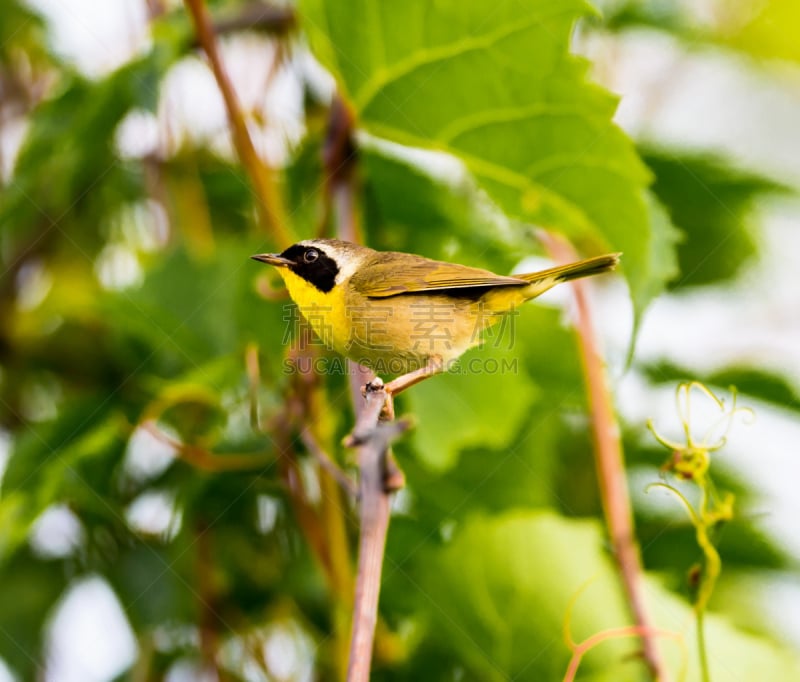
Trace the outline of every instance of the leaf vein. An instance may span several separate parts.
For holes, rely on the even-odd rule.
[[[390,67],[378,68],[374,73],[352,97],[356,110],[363,112],[381,90],[389,84],[425,66],[455,58],[470,52],[486,49],[506,38],[540,24],[545,20],[564,14],[576,12],[574,8],[558,10],[548,14],[539,14],[532,17],[526,17],[523,21],[515,22],[502,26],[496,30],[482,35],[470,36],[436,47],[419,49],[404,59],[398,61]]]

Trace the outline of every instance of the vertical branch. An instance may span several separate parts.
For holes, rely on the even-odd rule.
[[[595,447],[597,473],[606,524],[632,615],[641,633],[644,658],[655,680],[665,682],[668,678],[645,607],[642,584],[642,568],[635,538],[631,505],[628,493],[620,434],[606,380],[603,361],[595,335],[591,311],[584,283],[578,280],[572,283],[576,302],[579,345],[588,396]],[[575,261],[577,257],[570,244],[558,236],[546,232],[541,235],[546,248],[557,262]]]
[[[361,242],[361,236],[354,208],[354,187],[357,156],[355,144],[352,137],[353,127],[352,115],[342,98],[337,95],[333,100],[330,111],[326,136],[323,151],[323,164],[325,169],[326,203],[326,219],[333,210],[338,238],[352,242]]]
[[[376,438],[371,438],[358,448],[359,482],[361,506],[361,524],[359,541],[358,564],[347,682],[365,682],[369,680],[375,628],[376,624],[383,559],[390,514],[389,497],[383,487],[383,465],[386,455],[386,447]],[[355,429],[375,428],[385,400],[385,394],[381,393],[370,396]]]
[[[252,183],[260,219],[281,248],[287,246],[295,241],[288,224],[282,198],[274,180],[272,169],[263,162],[256,152],[231,82],[222,64],[210,16],[203,0],[183,0],[193,20],[198,41],[207,56],[214,76],[223,98],[231,128],[233,142],[241,162],[245,168]]]
[[[357,575],[347,682],[369,682],[373,646],[377,617],[383,560],[390,516],[390,500],[391,490],[386,487],[386,464],[389,453],[389,442],[409,427],[409,421],[399,421],[388,423],[379,421],[388,396],[382,388],[368,391],[364,407],[361,411],[347,444],[356,447],[360,474],[359,484],[361,508],[361,521]]]

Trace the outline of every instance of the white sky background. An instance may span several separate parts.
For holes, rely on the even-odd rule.
[[[617,121],[636,137],[718,154],[800,189],[800,68],[781,65],[766,69],[713,52],[686,54],[670,39],[644,30],[614,45],[614,65],[607,62],[612,47],[603,39],[591,39],[581,48],[599,63],[607,86],[622,96]],[[775,370],[800,383],[800,200],[786,200],[763,206],[764,224],[762,257],[737,283],[658,299],[646,314],[637,349],[640,359],[669,359],[681,365],[708,371],[715,360],[720,367],[740,361]],[[103,682],[122,672],[136,657],[136,643],[113,594],[100,580],[91,578],[74,587],[62,601],[52,622],[48,680],[55,682]],[[737,424],[722,457],[753,480],[763,497],[764,526],[800,560],[800,533],[794,520],[800,518],[800,452],[800,424],[794,416],[759,405],[757,421],[749,426]],[[98,76],[114,69],[149,46],[144,0],[27,0],[49,18],[54,45],[88,75]],[[199,61],[190,59],[175,68],[167,80],[161,101],[170,102],[169,113],[128,123],[119,140],[125,152],[136,156],[163,142],[159,128],[166,114],[184,135],[228,145],[225,115],[213,79]],[[666,432],[677,427],[671,393],[656,392],[631,373],[618,382],[619,407],[633,423],[653,416]],[[228,45],[223,55],[241,97],[251,103],[265,96],[256,69],[268,67],[263,44],[249,39]],[[612,288],[597,298],[596,320],[602,328],[613,368],[624,355],[631,319],[624,289]],[[783,582],[764,597],[778,627],[800,648],[800,585]],[[298,85],[285,80],[269,93],[270,120],[283,122],[288,140],[302,134]],[[258,147],[272,156],[281,156],[283,135],[267,132]],[[60,529],[71,527],[69,519],[57,514],[38,528],[40,543],[49,523]],[[177,671],[169,678],[173,682],[191,678],[193,673]],[[0,682],[12,678],[0,661]],[[147,521],[148,511],[140,507],[135,514]],[[4,459],[4,442],[0,437],[0,464]]]

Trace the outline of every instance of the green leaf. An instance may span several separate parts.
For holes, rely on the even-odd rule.
[[[585,83],[586,62],[569,53],[569,39],[576,20],[590,11],[582,0],[539,0],[524,4],[450,0],[437,4],[433,12],[425,0],[391,3],[306,1],[306,26],[318,57],[331,69],[356,113],[358,123],[374,135],[408,146],[444,151],[459,158],[507,216],[565,233],[588,251],[611,248],[625,252],[624,270],[632,291],[637,315],[663,283],[649,261],[654,237],[645,189],[650,177],[625,135],[611,121],[616,101],[598,87]]]
[[[3,7],[2,23],[0,21],[0,63],[3,67],[5,77],[12,76],[15,67],[19,68],[20,64],[16,63],[20,59],[17,50],[24,50],[26,68],[43,66],[40,62],[46,62],[50,59],[46,45],[44,22],[39,14],[18,0],[6,0]],[[8,96],[8,101],[12,100],[14,93],[10,87],[4,94],[4,99]]]
[[[0,502],[0,563],[12,555],[26,540],[32,524],[47,507],[57,502],[68,502],[78,511],[88,509],[111,518],[114,523],[120,519],[120,511],[114,509],[106,496],[98,492],[107,488],[114,468],[121,459],[125,447],[127,427],[122,419],[94,401],[74,401],[54,423],[28,430],[16,443],[2,482],[2,496]]]
[[[118,556],[104,568],[104,574],[117,594],[129,620],[137,632],[143,632],[160,624],[190,622],[197,614],[197,594],[183,577],[192,571],[191,562],[196,559],[189,540],[182,538],[166,547],[142,541],[121,548]]]
[[[561,680],[571,656],[560,635],[571,599],[591,580],[583,599],[579,599],[572,612],[572,633],[577,642],[606,628],[626,626],[630,619],[609,559],[603,554],[601,533],[594,522],[568,521],[549,512],[516,512],[493,517],[475,516],[457,529],[455,539],[439,551],[425,554],[428,567],[420,576],[422,593],[435,602],[433,637],[444,638],[446,646],[457,650],[462,660],[471,668],[476,679]],[[600,666],[612,666],[618,680],[636,679],[630,675],[641,669],[639,663],[624,659],[636,647],[634,642],[616,641],[605,644],[585,660],[581,673],[596,671]]]
[[[747,396],[787,409],[795,411],[800,410],[800,395],[797,390],[787,378],[769,370],[752,366],[732,366],[703,374],[666,362],[662,362],[642,367],[648,379],[658,384],[674,383],[691,379],[726,390],[731,386],[735,387],[740,395]],[[746,405],[746,400],[739,402]]]
[[[156,352],[171,355],[173,372],[199,369],[219,355],[237,353],[241,357],[240,366],[244,370],[244,347],[249,340],[273,351],[280,348],[287,325],[289,302],[266,302],[255,293],[255,278],[264,271],[264,266],[251,261],[249,256],[257,250],[257,245],[238,236],[227,236],[216,241],[213,258],[193,256],[185,250],[174,249],[151,267],[142,286],[136,290],[108,295],[100,306],[104,314],[126,333],[142,339]],[[280,364],[281,353],[271,352],[263,356],[277,368]]]
[[[779,59],[796,62],[800,61],[800,51],[794,29],[800,19],[800,8],[795,0],[765,0],[755,3],[726,3],[725,11],[702,13],[702,20],[698,21],[698,13],[692,7],[660,0],[631,0],[621,3],[609,2],[609,15],[605,25],[609,28],[616,31],[643,26],[668,32],[692,46],[701,45],[729,48],[756,59]]]
[[[649,191],[647,197],[649,208],[651,235],[645,262],[645,268],[648,274],[647,278],[640,288],[631,290],[631,294],[635,311],[643,311],[648,302],[652,300],[660,294],[666,284],[674,280],[680,272],[676,250],[676,246],[681,240],[681,233],[676,230],[663,206],[659,202]],[[637,314],[634,320],[634,326],[633,340],[637,338],[638,326],[641,321],[641,315]],[[633,352],[633,342],[629,350]]]
[[[652,191],[665,206],[673,221],[683,233],[684,237],[678,247],[681,277],[678,284],[682,286],[702,285],[734,278],[756,253],[755,219],[751,212],[755,199],[767,193],[786,192],[785,188],[767,179],[754,174],[733,170],[721,160],[697,155],[668,153],[664,151],[644,150],[644,158],[657,177]]]
[[[415,449],[421,459],[432,469],[443,470],[454,466],[462,448],[480,445],[489,448],[501,448],[509,445],[511,439],[520,426],[536,393],[535,388],[523,371],[518,350],[503,348],[501,344],[509,342],[498,336],[481,347],[467,352],[450,372],[418,385],[408,398],[414,414],[435,416],[435,418],[422,420],[412,436]],[[509,383],[513,384],[514,390],[508,390]]]
[[[735,627],[727,620],[711,612],[705,619],[706,646],[711,680],[739,679],[743,680],[772,679],[790,680],[800,678],[800,661],[796,654],[772,641]],[[647,594],[654,621],[661,627],[680,634],[688,650],[687,682],[698,682],[702,679],[699,668],[696,644],[696,623],[691,610],[684,600],[679,599],[653,582],[648,582]],[[677,675],[679,668],[680,654],[677,643],[662,640],[661,646]]]
[[[457,370],[418,387],[411,399],[414,414],[435,414],[437,419],[425,419],[413,436],[415,449],[426,464],[434,469],[448,469],[458,461],[458,453],[462,448],[480,445],[490,448],[501,448],[507,445],[527,412],[535,392],[532,384],[522,377],[508,377],[499,366],[494,372],[495,357],[479,357],[480,351],[472,351],[464,356],[459,367],[468,369],[470,365],[491,366],[491,370],[477,374],[474,369]],[[517,385],[513,392],[505,390],[510,379]],[[492,400],[486,400],[485,396],[492,396]],[[513,360],[513,356],[502,356]]]
[[[360,160],[364,169],[366,204],[365,227],[369,243],[379,249],[412,252],[432,258],[492,269],[504,275],[523,257],[529,255],[534,244],[533,235],[514,230],[509,223],[478,189],[470,178],[446,181],[427,172],[424,167],[394,156],[379,147],[367,147],[361,151]]]
[[[726,22],[721,22],[720,31],[723,41],[732,47],[742,50],[756,58],[781,59],[800,62],[800,51],[795,30],[800,20],[800,5],[794,0],[768,0],[757,4],[755,10],[745,5],[739,5],[733,17],[728,17]]]
[[[707,383],[722,387],[735,386],[739,393],[791,410],[800,411],[800,395],[797,390],[786,377],[764,369],[753,367],[740,366],[722,369],[710,374],[707,379]]]
[[[458,461],[458,453],[465,449],[481,449],[489,461],[494,450],[506,452],[518,449],[524,455],[530,450],[538,452],[541,445],[535,432],[539,424],[546,424],[550,418],[573,410],[586,411],[582,390],[583,384],[574,333],[562,325],[559,311],[532,302],[509,314],[504,326],[498,325],[484,340],[484,345],[465,354],[451,372],[419,384],[405,398],[411,406],[411,412],[418,415],[436,415],[436,419],[421,419],[411,436],[414,450],[418,458],[434,471],[446,471]]]
[[[597,522],[568,520],[551,513],[522,511],[494,516],[475,516],[456,529],[455,538],[447,545],[418,553],[414,567],[403,570],[407,598],[415,597],[429,612],[432,619],[427,636],[457,656],[477,680],[562,680],[571,654],[560,636],[567,613],[571,613],[571,634],[577,642],[610,628],[623,627],[631,622],[615,568],[604,549],[604,537]],[[727,679],[733,670],[744,679],[795,679],[800,672],[797,657],[771,642],[740,631],[718,616],[709,615],[706,624],[712,679]],[[612,638],[590,651],[580,665],[580,679],[622,682],[642,679],[644,669],[636,653],[640,647],[636,638]],[[689,605],[650,580],[645,582],[647,601],[655,626],[678,634],[685,643],[688,659],[688,682],[700,680],[695,644],[694,621]],[[682,647],[663,637],[658,641],[672,675],[677,676],[682,663]]]
[[[179,45],[162,42],[147,55],[125,65],[102,80],[94,81],[75,74],[65,74],[59,90],[35,109],[30,118],[30,125],[0,210],[0,230],[14,234],[24,231],[36,234],[35,241],[55,227],[59,236],[68,235],[69,246],[91,254],[97,249],[99,227],[98,214],[121,202],[141,197],[141,170],[118,157],[115,147],[117,126],[132,109],[154,110],[157,104],[160,79],[177,56]]]
[[[0,611],[0,658],[10,666],[20,679],[28,680],[36,678],[41,672],[40,663],[45,659],[43,650],[47,621],[59,597],[66,587],[68,574],[62,561],[43,561],[34,557],[29,551],[24,550],[15,555],[2,570],[3,607]]]

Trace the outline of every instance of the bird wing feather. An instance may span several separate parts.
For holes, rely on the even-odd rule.
[[[361,267],[351,280],[351,286],[362,295],[372,298],[384,298],[408,293],[429,292],[443,292],[449,289],[459,289],[471,287],[526,286],[530,283],[520,278],[500,276],[489,271],[458,264],[437,261],[410,254],[381,252],[377,258]]]

